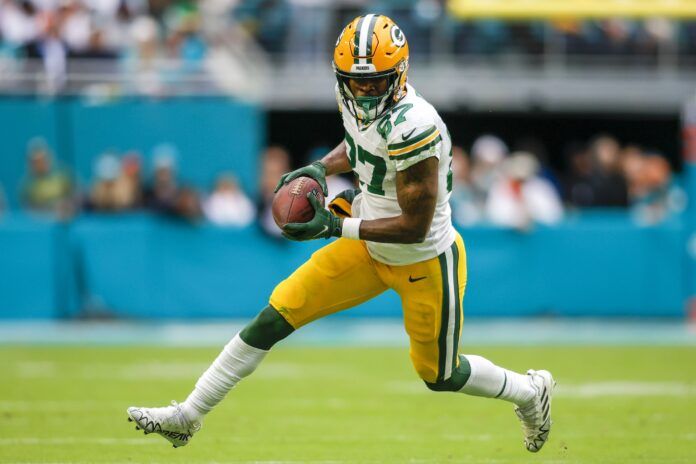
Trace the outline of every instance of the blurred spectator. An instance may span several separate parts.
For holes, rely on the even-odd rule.
[[[502,164],[502,175],[494,184],[489,195],[486,207],[486,212],[489,220],[495,224],[520,230],[528,230],[536,223],[550,225],[559,222],[563,216],[563,210],[561,202],[556,191],[551,183],[539,176],[539,163],[533,155],[523,152],[516,152]]]
[[[121,173],[127,188],[132,207],[142,207],[144,201],[143,194],[142,157],[137,151],[130,151],[123,156],[121,164]]]
[[[132,46],[124,54],[123,68],[126,73],[133,75],[133,90],[137,92],[152,95],[163,93],[163,84],[156,61],[159,57],[159,27],[156,21],[148,16],[142,15],[134,19],[129,30]]]
[[[693,23],[654,17],[638,20],[622,18],[598,20],[510,21],[491,18],[466,21],[449,15],[444,0],[399,0],[334,2],[324,0],[106,0],[0,0],[0,55],[18,59],[26,57],[42,57],[54,84],[61,84],[67,57],[90,58],[113,58],[126,55],[141,60],[155,56],[181,59],[179,63],[167,63],[165,74],[176,74],[202,70],[203,59],[221,36],[214,32],[238,30],[235,21],[274,58],[290,50],[292,60],[323,60],[333,43],[329,38],[336,25],[368,8],[390,16],[406,31],[414,54],[420,56],[434,55],[447,50],[457,53],[506,58],[518,54],[536,56],[550,50],[564,52],[572,59],[574,55],[588,55],[620,57],[622,62],[635,57],[634,63],[658,64],[657,53],[669,58],[674,51],[689,58],[696,48],[693,38],[696,30]]]
[[[272,202],[275,194],[274,190],[282,175],[290,170],[290,155],[284,148],[277,146],[270,146],[263,153],[261,159],[261,172],[259,201],[258,205],[260,225],[265,232],[272,236],[281,237],[281,231],[275,223],[272,213]]]
[[[452,146],[452,175],[453,186],[450,201],[454,221],[458,224],[466,226],[478,223],[483,219],[483,207],[477,199],[471,179],[470,161],[465,151],[460,146]]]
[[[491,135],[482,135],[475,140],[471,149],[472,158],[471,181],[476,199],[479,204],[483,206],[486,202],[489,191],[500,175],[500,168],[503,161],[507,156],[509,152],[507,145],[498,137]]]
[[[188,186],[184,186],[179,190],[177,192],[172,207],[168,212],[173,215],[188,222],[193,223],[200,221],[203,217],[199,193],[192,187]]]
[[[38,42],[40,34],[40,30],[36,15],[36,9],[31,1],[26,0],[22,1],[2,0],[0,3],[0,40],[4,51],[12,56],[21,56],[25,54],[27,50]]]
[[[250,224],[255,219],[256,213],[255,207],[251,201],[240,188],[236,178],[230,174],[223,174],[218,177],[214,190],[205,201],[203,206],[203,210],[207,219],[217,225],[228,226],[245,226]]]
[[[56,20],[59,38],[67,47],[72,56],[79,56],[88,52],[93,33],[92,24],[89,12],[82,2],[75,0],[65,0],[59,4],[60,6]]]
[[[93,210],[103,212],[114,212],[128,210],[135,208],[138,204],[138,192],[125,170],[125,165],[114,153],[105,153],[98,158],[95,164],[95,182],[89,194],[88,207]]]
[[[146,189],[144,193],[145,206],[149,209],[159,212],[168,212],[173,211],[177,197],[178,187],[176,177],[176,151],[174,147],[166,144],[161,144],[155,148],[153,156],[154,170],[152,182]]]
[[[73,211],[73,183],[69,175],[61,169],[55,167],[50,149],[43,139],[35,139],[29,142],[27,155],[29,172],[22,188],[22,197],[24,205],[30,210],[54,213],[61,217],[69,216]]]
[[[622,171],[620,152],[620,147],[616,139],[610,136],[603,135],[596,138],[591,144],[590,151],[592,155],[596,170],[593,176],[592,186],[593,188],[593,206],[620,207],[626,207],[628,204],[628,189],[626,181]]]
[[[670,165],[662,156],[655,154],[638,154],[634,151],[630,151],[624,165],[630,185],[632,213],[637,222],[646,225],[656,224],[666,219],[670,214],[680,212],[685,205],[685,193],[673,183]]]
[[[626,179],[629,202],[633,203],[636,198],[641,196],[642,182],[641,178],[644,166],[644,155],[642,149],[635,145],[629,145],[621,150],[620,158],[621,160],[621,169],[625,179]]]
[[[585,145],[577,142],[573,142],[567,147],[565,152],[567,175],[566,173],[564,195],[567,202],[573,206],[582,207],[588,207],[593,205],[595,198],[593,184],[593,163],[591,154]]]
[[[284,51],[284,47],[289,28],[291,12],[288,0],[240,0],[235,11],[235,17],[240,23],[259,43],[266,51],[272,54],[278,54]]]
[[[38,47],[39,53],[42,58],[46,75],[45,90],[49,93],[53,94],[60,90],[64,85],[66,80],[67,64],[67,57],[68,51],[60,36],[60,25],[59,20],[56,16],[50,15],[46,15],[44,26],[44,35]]]
[[[550,165],[548,152],[543,141],[533,136],[524,136],[515,141],[515,151],[527,152],[533,155],[539,163],[540,169],[539,175],[550,182],[560,195],[562,189],[561,182],[555,170]]]
[[[180,1],[171,4],[165,14],[165,20],[169,34],[167,38],[167,46],[170,57],[181,59],[181,64],[178,73],[186,73],[200,71],[207,49],[206,44],[201,34],[201,18],[196,3],[191,1]]]

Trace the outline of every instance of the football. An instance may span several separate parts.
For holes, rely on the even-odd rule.
[[[272,206],[272,211],[275,222],[280,228],[289,223],[302,223],[310,221],[314,216],[314,209],[308,199],[306,194],[311,193],[319,200],[322,206],[324,205],[324,196],[321,187],[318,182],[309,177],[299,177],[282,186],[275,195]]]

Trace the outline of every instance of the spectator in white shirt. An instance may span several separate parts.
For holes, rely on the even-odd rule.
[[[227,174],[223,174],[218,179],[214,190],[211,194],[205,201],[203,206],[204,214],[209,221],[217,225],[226,226],[244,226],[248,225],[254,221],[256,215],[255,206],[240,188],[236,179],[233,175]]]
[[[487,134],[477,138],[472,145],[471,152],[471,170],[470,177],[476,202],[482,207],[486,203],[489,192],[492,186],[499,179],[501,165],[508,155],[509,151],[507,145],[499,138],[493,135]]]
[[[525,152],[516,152],[502,164],[501,176],[493,185],[489,194],[486,206],[486,213],[489,220],[496,225],[513,228],[520,230],[529,230],[535,223],[547,225],[558,223],[563,218],[563,207],[557,192],[549,181],[539,176],[539,163],[533,155]]]

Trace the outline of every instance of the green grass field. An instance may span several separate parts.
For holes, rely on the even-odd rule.
[[[554,426],[549,444],[536,456],[523,449],[520,427],[509,403],[449,393],[430,393],[414,375],[406,348],[303,348],[279,346],[255,374],[234,390],[223,404],[208,417],[202,430],[186,448],[174,449],[158,436],[145,436],[126,421],[125,408],[130,405],[164,405],[172,399],[183,400],[199,375],[218,352],[214,349],[15,347],[0,348],[0,462],[7,463],[228,463],[516,463],[696,463],[696,348],[601,347],[467,348],[466,352],[481,354],[502,365],[518,370],[543,367],[552,370],[559,384],[553,407]]]

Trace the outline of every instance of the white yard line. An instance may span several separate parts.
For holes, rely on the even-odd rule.
[[[139,438],[122,439],[116,438],[101,438],[79,437],[44,438],[34,437],[24,437],[22,438],[0,438],[0,446],[5,445],[43,446],[48,445],[66,446],[92,444],[101,445],[149,445],[159,443],[151,439]]]
[[[123,408],[125,418],[125,408],[132,402],[128,400],[111,400],[107,401],[85,400],[38,400],[8,400],[0,401],[0,411],[21,411],[26,412],[30,411],[53,412],[65,411],[66,410],[78,411],[92,410],[96,408]]]
[[[244,461],[191,461],[192,464],[350,464],[356,463],[352,460],[259,460],[250,461],[246,460]],[[90,463],[93,461],[52,461],[48,462],[42,461],[17,461],[13,464],[83,464]],[[414,459],[403,462],[405,464],[438,464],[442,461],[436,460],[425,460]],[[130,461],[110,461],[109,464],[137,464],[141,461],[128,460]],[[379,460],[360,460],[360,464],[381,464],[385,461]],[[505,461],[491,460],[474,461],[478,463],[482,462],[489,464]],[[147,461],[147,464],[169,464],[169,462]]]
[[[614,381],[610,382],[597,382],[574,385],[568,385],[560,384],[557,388],[558,397],[583,398],[612,397],[612,396],[623,397],[629,396],[636,397],[659,396],[672,396],[687,397],[696,396],[696,385],[687,383],[677,382],[651,382],[629,381]]]
[[[587,398],[614,397],[636,397],[667,396],[690,397],[696,396],[696,384],[683,382],[655,382],[629,381],[593,382],[578,384],[567,384],[560,379],[555,391],[555,397],[580,399]],[[407,381],[394,381],[387,384],[386,389],[392,392],[402,394],[424,395],[429,393],[420,383]]]

